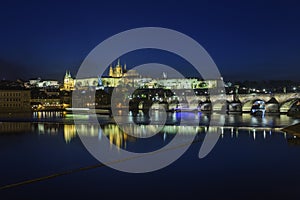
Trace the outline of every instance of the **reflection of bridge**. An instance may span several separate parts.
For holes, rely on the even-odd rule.
[[[260,138],[267,139],[275,132],[279,134],[283,134],[284,138],[287,139],[287,134],[281,131],[281,128],[261,127],[249,127],[217,126],[172,126],[166,125],[160,132],[160,134],[164,134],[171,135],[178,133],[182,135],[192,135],[205,136],[205,134],[209,134],[219,132],[222,138],[230,135],[231,138],[238,138],[241,131],[242,132],[248,132],[250,137],[255,140],[259,135]],[[108,137],[111,143],[116,145],[120,147],[126,146],[126,141],[136,142],[137,138],[141,136],[139,131],[133,130],[130,124],[129,125],[122,127],[126,130],[121,130],[117,124],[108,124],[101,127],[101,130],[98,125],[88,124],[83,124],[78,127],[81,135],[99,138],[103,136]],[[75,125],[65,125],[64,132],[65,139],[67,143],[73,138],[77,137]],[[143,132],[144,136],[150,137],[152,134],[146,135],[150,132]],[[151,126],[155,129],[155,125],[148,125],[151,129]],[[164,140],[165,136],[161,138]],[[130,136],[134,134],[134,137]],[[130,133],[130,135],[127,134]]]
[[[82,124],[76,127],[72,124],[43,123],[18,122],[2,122],[0,128],[2,133],[7,133],[24,132],[26,133],[31,130],[34,130],[41,134],[47,133],[56,136],[59,131],[63,128],[65,142],[68,143],[77,136],[77,131],[79,131],[82,135],[87,136],[100,138],[100,137],[104,136],[108,137],[111,143],[121,147],[125,145],[127,141],[134,142],[141,136],[141,132],[134,127],[129,124],[125,126],[123,126],[124,130],[120,129],[118,125],[114,124],[110,124],[102,125],[101,127],[97,124]],[[229,135],[233,138],[238,138],[241,131],[248,131],[250,135],[254,140],[258,135],[262,135],[264,139],[268,138],[274,131],[278,133],[282,133],[286,137],[287,137],[286,133],[282,132],[281,128],[265,127],[258,127],[244,126],[240,127],[228,126],[180,126],[166,125],[159,133],[164,134],[172,135],[178,133],[184,135],[194,135],[218,132],[221,134],[221,138],[225,137]],[[152,136],[151,134],[147,135],[150,132],[143,132],[144,136]],[[146,126],[150,128],[156,129],[156,125]],[[293,137],[293,139],[297,139],[299,137]],[[132,135],[128,135],[129,132]],[[133,135],[134,137],[130,136]]]
[[[256,101],[260,100],[266,103],[273,98],[277,101],[278,107],[280,112],[282,113],[286,113],[296,104],[300,101],[300,93],[289,93],[267,94],[257,94],[253,93],[255,94],[240,94],[237,96],[241,103],[243,113],[244,112],[248,112],[252,109],[251,108]],[[226,101],[230,102],[234,100],[234,95],[211,95],[210,98],[212,104],[215,104],[215,107],[220,107],[222,106],[216,104],[220,104],[220,99],[226,100]],[[206,96],[196,96],[197,100],[204,101],[206,100]],[[195,100],[195,96],[187,96],[187,100],[190,102],[194,100]]]

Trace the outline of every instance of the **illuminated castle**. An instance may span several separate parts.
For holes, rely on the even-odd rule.
[[[112,64],[109,69],[109,73],[108,76],[101,77],[92,77],[76,79],[71,77],[70,71],[66,71],[66,73],[64,77],[64,84],[62,88],[62,90],[69,91],[76,89],[86,89],[90,87],[96,87],[100,86],[105,87],[117,87],[119,84],[120,80],[124,77],[130,76],[130,77],[134,76],[138,76],[135,70],[132,70],[127,73],[126,64],[122,65],[120,64],[120,60],[118,60],[117,65],[116,64],[113,68]]]
[[[217,87],[220,80],[202,80],[198,78],[167,78],[166,72],[162,74],[164,75],[160,78],[142,77],[136,70],[132,69],[127,71],[126,64],[121,65],[119,59],[116,66],[110,65],[108,73],[108,76],[98,76],[82,78],[75,78],[77,79],[71,77],[70,71],[66,71],[64,79],[64,84],[62,90],[70,91],[76,89],[82,90],[86,90],[90,88],[111,88],[116,87],[120,85],[129,85],[141,88],[153,88],[162,87],[168,89],[204,89],[213,88]]]
[[[119,59],[117,64],[113,69],[112,65],[110,65],[109,72],[109,77],[120,78],[118,77],[123,77],[124,73],[126,73],[126,63],[124,66],[124,70],[120,64],[120,60]]]

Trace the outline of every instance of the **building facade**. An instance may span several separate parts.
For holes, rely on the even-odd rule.
[[[29,90],[0,90],[0,112],[23,112],[30,111],[31,109],[30,98],[31,98]]]

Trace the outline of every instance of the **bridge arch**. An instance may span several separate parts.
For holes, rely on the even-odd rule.
[[[149,105],[149,109],[152,108],[150,109],[159,110],[169,110],[169,104],[168,102],[164,102],[154,101],[156,102],[151,102]]]
[[[200,110],[206,112],[211,112],[212,110],[212,104],[210,100],[205,100],[207,101],[204,101],[201,103]]]
[[[212,110],[215,111],[225,111],[227,110],[228,102],[224,100],[217,100],[213,102],[212,106]]]
[[[273,96],[270,100],[265,103],[265,109],[266,113],[279,113],[279,104],[278,100],[274,97]]]
[[[252,108],[255,103],[261,101],[262,103],[263,101],[265,105],[266,102],[264,100],[260,99],[256,99],[252,100],[249,100],[243,103],[242,107],[242,111],[245,112],[251,112]]]
[[[202,101],[197,99],[193,99],[195,100],[191,100],[189,103],[189,108],[193,110],[198,110],[202,107],[201,106]]]
[[[283,113],[288,113],[289,110],[296,104],[300,101],[300,98],[292,98],[285,101],[286,102],[281,103],[280,108],[280,112]]]

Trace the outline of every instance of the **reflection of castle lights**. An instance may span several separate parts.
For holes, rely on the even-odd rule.
[[[64,134],[65,142],[68,143],[72,140],[71,139],[76,137],[76,130],[75,125],[73,125],[65,124],[64,127]]]
[[[82,124],[77,127],[79,132],[83,135],[86,136],[97,137],[100,141],[103,135],[108,137],[111,143],[111,144],[115,144],[116,146],[121,147],[125,145],[128,138],[127,134],[122,131],[117,125],[113,124],[108,124],[101,128],[98,125],[94,124]],[[65,125],[64,126],[64,135],[66,143],[69,143],[72,139],[76,137],[76,129],[75,125],[67,124]]]
[[[108,138],[111,144],[111,145],[115,145],[120,148],[126,148],[127,142],[136,142],[138,137],[142,134],[147,137],[148,131],[135,131],[133,126],[129,124],[122,126],[122,130],[118,125],[114,124],[107,124],[100,127],[96,124],[82,124],[78,126],[71,124],[64,124],[64,136],[66,143],[70,143],[71,140],[76,137],[76,127],[81,135],[92,137],[97,137],[97,139],[101,140],[103,136]],[[235,138],[239,138],[239,131],[249,131],[249,136],[255,140],[256,140],[258,135],[262,135],[262,139],[267,139],[267,130],[271,136],[273,130],[277,132],[281,132],[279,128],[254,127],[234,127],[212,126],[208,127],[202,126],[183,126],[169,125],[165,125],[159,134],[161,134],[161,139],[166,142],[168,135],[175,134],[189,135],[204,134],[208,134],[216,132],[220,132],[223,139],[227,134],[231,135],[232,140],[235,133]],[[37,129],[40,131],[47,131],[50,127],[45,130],[45,127],[39,124]],[[148,129],[149,128],[157,129],[156,125],[149,125]],[[127,135],[130,132],[134,136]],[[286,139],[286,133],[281,133],[284,134]]]
[[[125,145],[126,145],[127,138],[127,134],[122,131],[117,125],[113,124],[108,124],[107,126],[103,127],[103,133],[106,135],[108,135],[111,145],[114,144],[119,148],[124,146]]]

